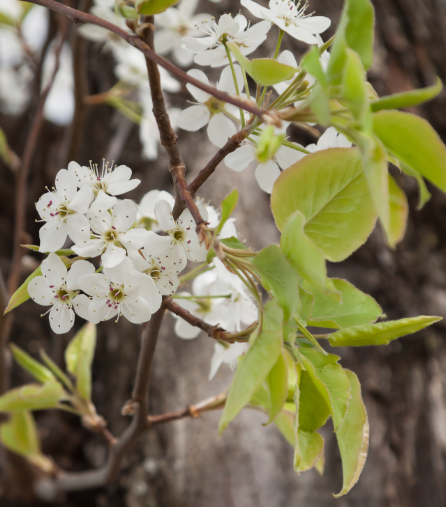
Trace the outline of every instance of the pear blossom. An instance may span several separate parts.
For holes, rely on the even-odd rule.
[[[249,344],[242,342],[236,342],[232,344],[215,343],[214,348],[214,353],[211,360],[211,365],[209,377],[209,380],[212,380],[222,364],[228,364],[233,371],[236,368],[238,360],[249,348]]]
[[[146,230],[132,227],[136,220],[137,211],[136,206],[131,200],[127,199],[118,202],[114,207],[110,214],[105,207],[94,203],[88,211],[87,216],[92,232],[93,238],[75,244],[72,248],[74,252],[83,257],[95,257],[100,255],[104,268],[113,268],[123,261],[126,255],[126,250],[137,250],[143,246],[146,242],[149,234]]]
[[[81,188],[84,186],[88,187],[90,195],[95,199],[95,203],[108,209],[112,207],[116,204],[117,200],[116,196],[132,190],[140,184],[140,180],[136,179],[131,179],[132,173],[131,169],[125,165],[115,166],[103,160],[102,169],[99,169],[97,165],[90,163],[90,168],[85,166],[81,166],[75,161],[70,162],[68,166],[68,172],[77,180],[77,185]]]
[[[195,63],[202,65],[210,65],[213,67],[218,67],[229,63],[227,53],[223,42],[230,42],[235,43],[239,48],[243,55],[249,55],[259,47],[264,41],[271,26],[270,21],[263,21],[249,28],[247,20],[244,15],[238,14],[234,18],[229,14],[223,14],[217,24],[213,18],[207,19],[198,26],[207,36],[199,38],[191,37],[185,37],[182,39],[183,47],[197,53],[194,58]]]
[[[196,25],[211,17],[209,14],[202,13],[194,15],[198,4],[198,0],[182,0],[177,8],[171,7],[164,12],[157,15],[155,19],[156,24],[161,27],[155,33],[155,50],[161,55],[172,53],[173,58],[180,66],[185,67],[191,65],[193,61],[194,53],[186,48],[182,47],[182,37],[196,37],[200,35],[200,31],[197,29]]]
[[[54,191],[48,192],[42,196],[36,204],[36,208],[40,216],[42,221],[46,222],[39,231],[41,252],[54,252],[63,247],[68,235],[74,243],[81,243],[87,241],[90,237],[90,229],[88,221],[84,215],[88,211],[92,198],[86,187],[77,190],[77,180],[65,169],[61,169],[56,175]]]
[[[97,324],[99,322],[90,316],[88,312],[90,301],[86,295],[80,293],[79,282],[83,276],[92,274],[96,270],[90,262],[82,260],[76,261],[68,271],[58,254],[52,253],[41,264],[42,276],[35,277],[28,285],[28,293],[35,302],[43,306],[50,306],[49,317],[51,329],[57,334],[67,333],[73,326],[76,313],[83,318]]]
[[[274,160],[258,163],[255,172],[256,179],[261,189],[267,193],[271,193],[275,181],[283,170],[300,160],[305,154],[288,146],[281,145],[274,155]],[[247,166],[253,162],[259,162],[257,158],[256,147],[251,141],[245,140],[237,150],[226,156],[225,163],[228,167],[238,172],[244,170]],[[287,124],[283,129],[275,128],[275,135],[284,134],[286,130]],[[302,147],[297,143],[291,143],[297,146]]]
[[[156,203],[160,200],[165,200],[173,207],[175,200],[173,196],[169,192],[162,190],[151,190],[143,196],[140,202],[137,206],[137,218],[140,226],[142,226],[148,230],[151,230],[156,223],[155,208]]]
[[[186,266],[187,261],[174,250],[164,254],[152,255],[149,242],[145,247],[137,251],[129,251],[128,254],[133,263],[134,268],[138,271],[144,273],[150,277],[154,282],[161,295],[168,296],[176,291],[180,283],[178,275]]]
[[[269,0],[269,8],[264,7],[251,0],[241,0],[241,4],[251,12],[257,18],[266,20],[277,25],[281,29],[296,39],[311,44],[316,44],[317,42],[315,35],[323,32],[328,29],[331,24],[331,20],[323,16],[312,16],[312,13],[304,14],[308,6],[307,0],[302,6],[302,0]]]
[[[196,230],[195,222],[189,210],[185,209],[177,220],[174,220],[172,214],[172,207],[166,200],[159,200],[155,206],[155,213],[156,219],[161,229],[167,233],[165,236],[161,236],[151,231],[147,232],[148,238],[145,244],[150,246],[150,251],[153,256],[157,256],[161,254],[165,254],[169,255],[169,252],[174,252],[178,255],[180,259],[188,259],[194,262],[202,262],[206,259],[207,253],[205,245],[200,243]],[[204,220],[207,221],[207,209],[199,204],[198,208]]]
[[[342,134],[338,133],[334,127],[329,127],[321,136],[316,144],[310,144],[305,148],[312,153],[326,149],[331,148],[350,148],[353,144]]]
[[[149,321],[152,314],[160,308],[162,298],[152,279],[146,275],[141,273],[133,274],[133,266],[131,260],[126,256],[119,265],[110,268],[104,267],[103,273],[94,273],[82,277],[79,281],[81,289],[92,297],[88,307],[89,315],[99,321],[105,321],[118,315],[118,319],[122,315],[133,323],[138,324]]]
[[[217,99],[205,92],[188,83],[187,87],[189,91],[198,102],[180,113],[177,120],[177,125],[184,130],[195,131],[208,124],[207,133],[209,138],[214,145],[221,147],[227,142],[228,138],[236,134],[237,130],[234,124],[225,114],[235,116],[239,114],[238,108]],[[222,72],[217,87],[218,90],[234,95],[236,90],[230,66],[228,66]],[[192,69],[187,74],[209,85],[209,81],[204,72],[196,69]],[[236,64],[234,68],[239,89],[239,91],[243,91],[244,83],[241,68]]]

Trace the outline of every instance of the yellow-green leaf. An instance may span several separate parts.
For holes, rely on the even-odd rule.
[[[221,207],[221,214],[220,221],[216,229],[217,235],[221,231],[224,225],[234,210],[237,204],[239,195],[237,189],[235,189],[223,199]]]
[[[35,378],[40,382],[44,384],[46,382],[55,379],[55,378],[51,371],[30,356],[21,349],[15,345],[11,344],[11,350],[16,361],[20,366],[31,374]]]
[[[170,7],[178,3],[181,0],[139,0],[136,5],[136,8],[139,14],[150,16],[148,15],[152,15],[159,14],[165,11]]]
[[[395,245],[403,239],[406,229],[409,209],[408,206],[407,198],[404,192],[397,184],[393,177],[389,173],[389,190],[390,212],[390,225],[389,232],[391,240],[389,243]]]
[[[269,417],[267,424],[270,424],[282,410],[288,396],[288,366],[285,358],[284,357],[284,351],[279,356],[275,364],[272,368],[266,380],[268,387],[270,396]]]
[[[55,380],[51,380],[42,385],[36,384],[31,384],[10,390],[0,397],[0,412],[21,412],[27,410],[38,410],[52,408],[56,407],[61,400],[65,399],[66,395],[60,383]]]

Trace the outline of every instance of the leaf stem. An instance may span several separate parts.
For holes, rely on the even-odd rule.
[[[227,54],[230,67],[236,91],[237,96],[241,97],[240,96],[240,92],[237,80],[233,63],[232,58],[232,54],[225,41],[223,43]],[[243,109],[239,107],[240,115],[240,119],[242,127],[243,129],[245,126],[245,122]]]
[[[299,330],[313,345],[325,355],[329,355],[328,354],[309,331],[307,330],[305,326],[302,325],[298,318],[295,317],[295,321]]]

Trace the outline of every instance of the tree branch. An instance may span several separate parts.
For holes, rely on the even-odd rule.
[[[252,333],[257,325],[257,322],[253,324],[243,331],[239,333],[230,333],[217,325],[213,326],[198,318],[182,307],[174,302],[171,298],[167,298],[165,304],[165,308],[180,317],[193,326],[200,328],[203,331],[211,338],[229,343],[240,342],[248,342],[248,335]]]
[[[156,53],[142,40],[138,37],[105,20],[84,12],[68,7],[53,0],[31,0],[31,3],[43,6],[67,16],[77,24],[91,23],[104,28],[114,33],[139,50],[147,57],[163,67],[175,76],[180,79],[195,86],[200,89],[223,101],[234,105],[262,118],[265,122],[275,124],[280,127],[280,121],[274,111],[269,111],[258,108],[255,104],[248,100],[237,97],[233,97],[212,87],[189,75]]]

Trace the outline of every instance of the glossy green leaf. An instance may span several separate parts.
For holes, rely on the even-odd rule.
[[[428,316],[417,317],[379,323],[370,325],[356,326],[340,330],[330,335],[329,340],[331,346],[356,346],[379,345],[386,345],[396,339],[416,332],[442,320],[442,317]]]
[[[278,229],[283,230],[288,219],[297,209],[306,217],[305,233],[322,251],[327,259],[333,261],[341,261],[362,245],[372,231],[376,221],[376,213],[365,176],[358,148],[348,149],[332,148],[308,155],[281,173],[274,186],[271,198],[271,206]]]
[[[384,111],[373,114],[373,126],[375,133],[389,150],[400,160],[415,170],[446,193],[446,147],[432,127],[426,120],[414,115],[397,111]]]
[[[270,86],[289,80],[297,73],[299,69],[290,66],[273,59],[262,58],[260,59],[251,60],[252,72],[251,76],[260,86]]]
[[[401,170],[407,175],[415,178],[418,184],[419,190],[419,200],[417,208],[419,210],[423,208],[426,203],[430,200],[431,194],[427,188],[423,178],[420,173],[416,171],[406,164],[400,163]]]
[[[18,364],[40,382],[44,384],[46,382],[51,380],[55,380],[55,378],[51,371],[35,360],[29,355],[21,349],[15,345],[11,344],[11,350],[15,359]]]
[[[304,229],[306,220],[303,214],[298,209],[287,220],[283,229],[280,242],[280,247],[288,260],[302,277],[318,287],[325,289],[327,273],[325,261],[322,251],[319,248],[307,235]]]
[[[216,229],[217,235],[221,231],[224,225],[234,210],[237,204],[239,196],[237,189],[235,189],[229,194],[228,194],[222,202],[221,209],[221,214],[220,221]]]
[[[341,426],[336,434],[342,460],[343,478],[343,486],[341,492],[334,496],[337,498],[346,494],[357,482],[364,466],[367,455],[369,439],[369,424],[366,409],[361,396],[361,387],[357,376],[349,370],[345,370],[351,385],[351,398],[349,402],[347,413]]]
[[[288,366],[285,358],[283,352],[279,356],[276,363],[271,370],[266,380],[269,390],[270,397],[269,414],[269,419],[267,424],[270,424],[282,410],[288,396]]]
[[[278,316],[282,312],[275,303],[271,301],[265,305],[265,322],[268,327],[264,327],[260,334],[251,344],[247,352],[238,365],[219,424],[219,433],[221,434],[230,422],[234,419],[247,403],[249,403],[252,397],[262,384],[277,361],[282,349],[282,333],[281,322]]]
[[[55,380],[51,380],[42,385],[36,384],[26,385],[9,391],[0,397],[0,412],[20,412],[26,410],[36,410],[52,408],[56,407],[58,403],[66,397],[65,393],[60,383]]]
[[[309,326],[332,328],[339,329],[348,327],[374,323],[382,314],[382,309],[371,296],[364,293],[345,280],[334,278],[332,280],[335,287],[342,295],[342,302],[338,303],[326,294],[321,291],[317,292],[313,291],[314,302],[312,315],[308,322]],[[304,288],[308,287],[304,282]]]
[[[65,358],[68,371],[72,373],[77,379],[76,387],[80,394],[87,400],[91,400],[91,369],[96,343],[96,325],[88,322],[77,333],[68,346],[65,353]]]
[[[397,184],[393,178],[389,173],[389,190],[390,212],[390,226],[389,231],[391,239],[390,243],[395,245],[403,239],[406,229],[409,209],[406,195],[402,189]]]
[[[397,109],[415,106],[431,100],[437,96],[442,90],[443,86],[441,81],[437,76],[436,84],[432,86],[424,88],[382,97],[371,103],[371,108],[373,112],[377,112],[381,110],[392,109]]]
[[[139,0],[136,5],[137,10],[139,14],[150,16],[151,15],[159,14],[165,11],[170,7],[171,7],[179,2],[179,0]]]
[[[340,357],[330,354],[325,355],[317,350],[300,347],[295,349],[296,354],[299,361],[306,370],[317,389],[324,399],[330,410],[333,419],[334,431],[338,430],[343,420],[347,410],[348,402],[351,396],[350,391],[350,383],[342,367],[337,362]]]
[[[255,268],[261,276],[262,284],[266,289],[271,291],[277,299],[279,305],[284,311],[285,320],[288,320],[294,313],[298,306],[299,302],[298,282],[299,278],[297,272],[288,261],[278,245],[272,244],[261,251],[252,261]]]
[[[369,107],[366,85],[365,72],[360,58],[358,54],[350,49],[346,49],[346,61],[343,74],[342,91],[343,98],[347,101],[349,107],[355,119],[362,122]]]

